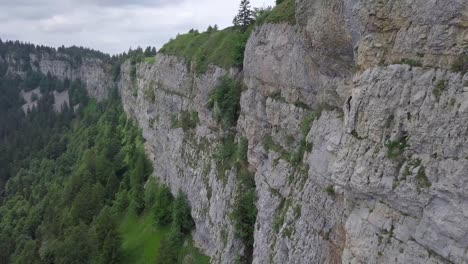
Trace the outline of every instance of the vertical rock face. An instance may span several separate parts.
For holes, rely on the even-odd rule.
[[[249,140],[249,161],[256,169],[258,215],[255,236],[254,263],[430,263],[468,263],[467,180],[468,165],[466,87],[468,76],[447,70],[466,45],[466,2],[458,1],[299,1],[297,5],[297,25],[265,25],[255,30],[247,46],[244,67],[244,81],[248,89],[243,93],[241,103],[242,113],[238,128]],[[403,59],[410,65],[390,65]],[[351,68],[355,64],[361,68],[352,75]],[[310,144],[306,151],[299,151],[304,144]],[[298,163],[296,153],[304,154]]]
[[[213,156],[217,151],[218,143],[223,134],[220,126],[213,120],[211,111],[207,107],[210,93],[214,90],[223,76],[238,78],[239,72],[234,69],[227,70],[211,66],[204,75],[196,75],[184,61],[175,57],[159,54],[156,58],[156,63],[132,65],[128,62],[122,66],[122,73],[119,88],[125,110],[137,121],[143,131],[147,150],[154,163],[155,175],[164,182],[169,185],[174,193],[180,190],[187,194],[192,208],[192,215],[196,224],[194,238],[198,245],[217,262],[233,262],[242,250],[241,244],[234,236],[232,223],[230,219],[236,186],[236,180],[233,173],[218,172]],[[180,122],[195,122],[190,126]]]
[[[258,213],[255,238],[254,263],[312,263],[339,262],[345,240],[344,225],[341,220],[344,208],[343,198],[333,198],[323,191],[329,183],[330,173],[326,165],[336,158],[343,131],[341,106],[349,92],[344,79],[350,74],[349,69],[336,71],[346,65],[336,61],[347,61],[345,57],[338,58],[334,61],[321,58],[336,68],[326,68],[315,60],[326,47],[310,50],[311,41],[302,33],[307,29],[289,25],[263,25],[253,33],[247,45],[244,66],[244,81],[248,89],[243,93],[241,101],[242,114],[239,123],[239,130],[243,132],[249,140],[250,148],[249,156],[250,162],[256,168],[257,202]],[[313,151],[310,155],[316,159],[311,165],[303,157],[304,151],[300,151],[312,138],[312,133],[308,136],[314,118],[318,117],[318,112],[314,114],[311,109],[327,109],[331,111],[323,116],[323,126],[313,126],[321,133],[319,142],[314,142]],[[270,139],[270,143],[265,142],[266,137]]]
[[[410,1],[392,0],[390,1],[358,1],[354,6],[354,12],[358,18],[361,37],[359,44],[359,54],[357,60],[358,65],[365,68],[381,64],[391,64],[399,62],[403,59],[410,59],[419,61],[423,66],[438,67],[446,67],[451,64],[457,55],[461,53],[468,43],[468,37],[466,31],[468,24],[467,1],[452,0],[444,1],[440,0],[428,1],[422,0]]]
[[[71,62],[67,60],[51,58],[48,54],[43,54],[38,61],[39,66],[34,65],[34,59],[33,64],[39,71],[45,74],[50,73],[51,75],[63,80],[63,79],[67,78],[71,80],[80,80],[85,86],[90,96],[99,100],[107,98],[109,92],[114,86],[114,82],[110,73],[110,66],[98,59],[92,58],[82,58],[81,63]]]
[[[155,163],[155,175],[169,184],[174,192],[181,190],[188,194],[196,224],[195,240],[213,258],[213,262],[232,263],[242,247],[233,234],[232,222],[229,217],[234,201],[236,178],[232,172],[227,178],[220,177],[212,154],[215,150],[223,131],[213,119],[207,104],[210,93],[224,75],[242,79],[246,87],[241,96],[241,113],[236,130],[249,141],[249,162],[255,173],[258,213],[255,228],[254,263],[468,263],[468,192],[468,146],[467,142],[468,76],[447,70],[466,44],[467,28],[465,5],[463,1],[312,1],[297,0],[297,24],[267,24],[256,29],[249,40],[246,50],[243,73],[212,67],[205,75],[197,76],[183,60],[162,55],[157,55],[156,64],[124,65],[119,86],[126,111],[138,121],[147,140],[146,147]],[[199,121],[195,127],[185,130],[174,125],[173,121],[190,112],[197,112]],[[408,59],[410,65],[392,64]],[[132,66],[137,74],[132,77]]]
[[[209,96],[223,77],[228,76],[242,82],[241,111],[235,132],[249,141],[248,161],[255,176],[258,214],[255,226],[253,263],[468,263],[468,119],[468,74],[450,71],[452,64],[466,49],[468,35],[467,2],[460,0],[407,1],[403,0],[296,0],[296,24],[265,24],[255,29],[247,43],[243,71],[210,66],[206,74],[196,74],[189,63],[179,58],[158,54],[155,64],[123,64],[118,86],[126,112],[137,121],[146,140],[146,149],[154,163],[156,177],[169,185],[174,193],[180,190],[187,194],[196,224],[194,239],[215,263],[234,263],[244,249],[234,234],[231,216],[238,180],[234,171],[220,171],[215,156],[225,131],[214,119],[209,106]],[[31,67],[60,78],[79,79],[86,84],[91,95],[102,100],[114,84],[105,63],[97,59],[83,59],[80,66],[45,55],[40,58],[31,57]]]
[[[466,196],[467,184],[465,175],[468,169],[466,135],[468,128],[466,124],[466,95],[463,75],[442,70],[417,68],[407,66],[393,65],[385,68],[377,68],[366,70],[355,79],[355,87],[349,105],[349,109],[345,109],[344,127],[346,132],[356,131],[348,136],[339,154],[340,160],[332,168],[332,180],[347,193],[366,197],[366,202],[361,202],[354,207],[346,221],[349,239],[343,255],[348,259],[357,261],[414,262],[418,263],[439,262],[467,263],[467,215],[463,212],[467,202]],[[375,256],[361,247],[361,243],[372,246],[382,254]],[[444,92],[439,97],[436,91],[443,87]],[[363,205],[370,208],[368,214],[364,211]]]
[[[85,86],[90,96],[99,100],[107,98],[110,89],[115,85],[109,72],[109,66],[97,59],[83,59],[79,67],[75,68],[63,61],[57,60],[50,60],[42,58],[40,61],[38,69],[45,74],[49,72],[53,75],[63,80],[63,79],[67,78],[71,80],[80,80]]]
[[[30,53],[28,62],[20,59],[13,54],[4,59],[2,58],[0,62],[8,65],[8,74],[18,74],[21,76],[25,76],[25,63],[33,70],[40,72],[46,75],[48,74],[61,80],[69,79],[70,80],[80,80],[86,88],[90,96],[99,100],[105,99],[109,96],[109,91],[116,86],[111,74],[111,65],[98,58],[91,57],[83,57],[78,61],[65,54],[55,52],[49,53],[43,53]]]

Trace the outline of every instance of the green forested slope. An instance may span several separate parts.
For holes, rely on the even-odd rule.
[[[186,255],[182,254],[187,246],[183,246],[193,226],[188,203],[183,194],[173,197],[167,188],[153,181],[143,188],[153,168],[144,155],[142,134],[126,116],[116,95],[104,102],[99,103],[87,99],[84,89],[79,85],[70,89],[73,104],[81,104],[80,110],[65,109],[61,114],[52,111],[53,97],[43,96],[39,101],[38,108],[26,116],[21,111],[22,100],[18,95],[21,81],[3,76],[0,80],[1,123],[0,128],[0,159],[2,183],[0,187],[0,263],[169,263],[180,262]],[[195,250],[188,253],[201,264],[208,259]]]

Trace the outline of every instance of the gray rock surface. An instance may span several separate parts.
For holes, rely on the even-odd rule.
[[[180,189],[188,194],[196,224],[195,239],[199,246],[212,257],[212,263],[234,263],[238,254],[242,254],[242,246],[234,237],[232,223],[229,217],[233,205],[236,186],[235,174],[231,172],[224,179],[216,170],[213,155],[223,134],[207,106],[208,96],[225,73],[242,81],[246,87],[241,96],[241,113],[237,127],[238,136],[247,137],[249,144],[248,160],[255,173],[258,213],[255,228],[254,263],[468,263],[468,146],[467,142],[468,126],[468,75],[450,72],[450,66],[467,44],[468,28],[466,1],[402,1],[339,0],[325,1],[297,0],[297,24],[265,24],[253,32],[247,44],[243,72],[212,67],[205,75],[197,76],[183,60],[159,54],[154,65],[136,64],[136,76],[131,78],[132,64],[124,64],[119,85],[125,109],[142,127],[147,149],[155,164],[155,175],[170,186],[174,192]],[[188,131],[172,126],[172,121],[185,112],[198,112],[199,121],[196,128]],[[416,61],[412,66],[397,63],[403,59]]]
[[[26,112],[33,110],[36,106],[37,108],[37,102],[42,96],[42,95],[39,88],[37,88],[35,89],[27,92],[23,91],[20,91],[20,95],[23,99],[25,103],[25,104],[22,105],[23,112],[26,114],[28,113]]]
[[[148,64],[144,63],[133,66],[128,62],[122,66],[122,74],[119,87],[125,111],[136,120],[143,131],[143,135],[146,140],[145,146],[154,164],[154,175],[170,186],[174,194],[180,190],[186,193],[192,208],[192,215],[196,224],[196,229],[193,235],[196,243],[204,252],[212,257],[212,261],[216,263],[233,263],[242,250],[241,244],[234,236],[232,223],[230,217],[236,189],[236,183],[235,174],[230,172],[225,176],[218,173],[214,157],[222,134],[221,129],[212,117],[212,113],[207,106],[210,93],[216,86],[221,78],[226,75],[236,78],[239,73],[236,69],[226,70],[216,67],[210,67],[205,75],[196,75],[184,61],[175,57],[159,54],[156,58],[156,64]],[[185,130],[174,124],[182,115],[196,111],[199,121],[194,129]],[[136,67],[136,76],[131,77],[132,67]]]
[[[396,1],[297,1],[297,26],[282,25],[265,25],[254,32],[248,43],[244,65],[244,81],[248,89],[242,95],[242,113],[238,127],[249,139],[249,160],[256,168],[258,218],[255,236],[254,263],[468,263],[467,242],[468,231],[466,177],[468,171],[466,134],[468,133],[465,82],[468,76],[433,67],[449,68],[462,49],[467,30],[464,24],[463,1],[434,1],[427,3]],[[321,113],[320,118],[314,122],[306,138],[314,148],[305,153],[302,164],[294,164],[288,157],[296,151],[301,137],[301,127],[310,112]],[[352,75],[343,70],[341,75],[334,74],[334,64],[348,65],[347,56],[354,45],[356,64],[362,68]],[[426,68],[403,65],[377,66],[383,62],[389,64],[402,59],[418,59]],[[268,135],[279,147],[280,151],[266,150],[263,141]],[[317,55],[329,62],[313,68]],[[307,98],[303,104],[297,104],[297,98]],[[325,17],[337,18],[325,22]],[[333,58],[332,50],[338,51]]]
[[[99,100],[107,98],[109,91],[113,88],[114,84],[109,70],[110,66],[98,59],[90,58],[83,58],[79,66],[75,67],[68,62],[61,60],[55,60],[44,55],[40,60],[38,69],[45,74],[51,73],[51,75],[63,80],[67,78],[71,80],[80,80],[85,86],[90,96]]]
[[[113,80],[111,73],[111,65],[97,58],[83,57],[80,61],[76,61],[65,54],[55,53],[51,54],[47,53],[35,54],[31,53],[29,61],[30,66],[33,71],[38,71],[44,74],[50,73],[53,77],[63,80],[67,78],[70,80],[80,80],[83,84],[91,97],[101,100],[107,98],[111,89],[115,88],[115,83]],[[5,62],[8,66],[8,74],[16,74],[23,76],[26,74],[22,65],[26,62],[18,60],[14,54],[11,54],[5,58]]]
[[[267,24],[255,29],[247,43],[243,71],[210,66],[205,74],[197,75],[190,64],[179,58],[158,54],[155,63],[123,64],[118,85],[125,110],[142,128],[146,149],[154,164],[154,175],[169,185],[174,193],[180,190],[187,194],[196,225],[194,239],[199,247],[212,258],[212,263],[234,263],[244,249],[234,234],[231,216],[237,187],[236,173],[219,171],[215,157],[224,130],[214,119],[208,104],[210,94],[225,74],[242,82],[245,86],[241,98],[241,111],[236,130],[236,138],[245,137],[249,142],[248,162],[255,175],[258,214],[255,226],[253,263],[468,263],[468,75],[450,71],[451,65],[466,49],[468,42],[468,12],[466,0],[388,0],[296,0],[296,24]],[[40,58],[31,57],[32,67],[58,77],[82,80],[92,96],[102,100],[114,85],[106,64],[97,59],[84,59],[79,66],[45,55]],[[179,121],[185,114],[198,114],[197,126],[184,129]]]
[[[467,27],[468,23],[467,2],[463,0],[437,0],[429,1],[423,0],[407,1],[397,0],[383,1],[379,0],[375,1],[366,0],[354,1],[352,5],[361,37],[359,43],[357,63],[360,67],[365,68],[381,64],[389,65],[407,58],[420,62],[424,66],[448,68],[456,58],[465,48],[468,43]]]
[[[54,111],[59,112],[60,112],[66,107],[70,107],[70,101],[69,94],[68,90],[66,90],[61,92],[53,91],[54,101]]]

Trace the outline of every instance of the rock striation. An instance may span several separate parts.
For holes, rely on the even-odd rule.
[[[128,62],[123,65],[119,89],[126,112],[137,121],[143,132],[146,143],[147,152],[154,164],[155,175],[170,187],[174,193],[181,191],[187,194],[192,208],[192,216],[196,224],[194,238],[197,243],[208,255],[212,256],[213,262],[233,262],[242,250],[240,242],[234,236],[233,227],[230,217],[236,189],[236,181],[234,173],[219,174],[213,157],[224,133],[213,117],[207,106],[210,94],[218,84],[221,78],[227,75],[233,78],[238,78],[240,72],[235,69],[226,70],[218,67],[210,67],[204,75],[197,75],[185,61],[172,56],[157,54],[155,64],[149,64],[145,63],[134,65]],[[178,120],[184,120],[183,116],[192,114],[196,115],[196,127],[184,129]],[[133,68],[136,67],[136,75],[132,76]]]
[[[216,119],[209,98],[225,75],[243,84],[239,117],[235,127],[229,129],[237,141],[244,137],[248,142],[248,168],[255,179],[257,217],[254,231],[253,263],[468,263],[468,73],[455,70],[453,65],[468,52],[468,3],[464,0],[328,0],[296,0],[296,23],[265,24],[255,28],[247,43],[243,68],[224,69],[211,64],[203,75],[197,72],[194,64],[179,57],[157,54],[154,63],[123,63],[118,83],[114,82],[108,65],[100,59],[84,58],[78,64],[46,54],[30,56],[31,68],[60,78],[78,79],[85,83],[90,95],[102,100],[114,86],[118,87],[125,111],[141,126],[147,152],[154,164],[154,176],[170,186],[173,192],[184,191],[188,196],[196,226],[193,239],[215,263],[235,263],[248,251],[236,236],[232,217],[239,186],[235,168],[220,166],[216,156],[227,131]],[[0,62],[15,65],[15,58],[0,58]]]
[[[258,214],[255,226],[253,263],[468,263],[468,161],[468,112],[468,75],[450,70],[451,66],[466,50],[468,29],[466,1],[392,1],[348,0],[316,1],[296,0],[296,24],[265,24],[255,29],[247,44],[243,69],[222,69],[212,65],[205,74],[197,75],[190,63],[176,57],[158,54],[155,64],[123,65],[119,87],[125,109],[142,127],[147,149],[155,163],[155,175],[170,185],[174,192],[180,189],[188,194],[196,224],[195,239],[215,263],[234,263],[244,247],[235,238],[230,214],[235,201],[236,177],[232,171],[225,179],[216,171],[213,156],[223,132],[207,106],[210,94],[224,75],[241,80],[245,86],[240,101],[241,111],[236,130],[237,137],[245,137],[249,142],[248,161],[255,175]],[[187,130],[173,126],[173,121],[187,112],[197,112],[199,120],[195,128]],[[131,77],[132,67],[136,67],[136,76]]]
[[[61,80],[69,79],[70,80],[80,80],[84,85],[90,96],[99,100],[108,98],[109,92],[116,87],[111,72],[111,65],[99,58],[95,58],[91,56],[83,57],[79,59],[73,58],[66,54],[62,54],[54,51],[49,53],[45,52],[31,52],[27,60],[15,54],[10,54],[1,60],[0,63],[8,64],[7,74],[13,75],[16,74],[24,77],[26,73],[25,69],[29,68],[33,71],[40,72],[46,75],[48,74]]]

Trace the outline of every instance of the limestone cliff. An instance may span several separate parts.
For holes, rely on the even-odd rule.
[[[111,70],[111,64],[98,57],[91,55],[76,58],[72,57],[68,54],[55,51],[51,49],[46,51],[38,50],[40,51],[30,49],[27,53],[22,54],[14,53],[8,53],[3,59],[0,55],[0,63],[7,65],[6,74],[13,75],[25,76],[28,70],[42,73],[45,75],[49,74],[63,81],[64,79],[75,80],[80,80],[83,84],[91,97],[101,100],[107,98],[110,90],[115,87],[115,83],[112,77]]]
[[[213,263],[234,263],[238,254],[243,254],[243,245],[235,238],[230,218],[238,181],[233,170],[222,177],[213,156],[224,133],[208,106],[209,96],[224,75],[243,81],[244,87],[241,98],[241,111],[236,130],[237,138],[245,137],[249,142],[248,161],[255,176],[258,214],[255,226],[253,263],[468,263],[468,180],[467,143],[468,75],[450,70],[466,49],[468,33],[466,1],[402,1],[339,0],[325,1],[296,0],[296,23],[265,24],[256,28],[248,41],[243,69],[223,69],[212,65],[205,74],[197,74],[190,63],[180,58],[158,54],[155,64],[124,64],[119,85],[125,109],[142,127],[147,149],[154,162],[156,176],[170,185],[174,192],[180,189],[188,194],[196,224],[195,240],[212,258]],[[197,113],[198,119],[194,127],[185,130],[173,123],[188,113]],[[136,67],[136,76],[131,75],[132,67]]]
[[[243,67],[222,68],[211,64],[202,74],[195,62],[159,53],[153,63],[123,63],[119,80],[115,83],[108,63],[91,55],[77,61],[65,54],[33,53],[27,59],[14,56],[0,57],[0,63],[8,65],[8,73],[24,74],[24,62],[33,70],[63,79],[82,80],[91,96],[102,99],[117,85],[126,112],[139,124],[146,140],[146,149],[154,164],[154,176],[169,185],[174,193],[180,190],[187,194],[196,226],[193,239],[212,259],[212,263],[236,263],[242,255],[252,254],[253,263],[468,263],[468,78],[466,60],[468,52],[468,4],[466,0],[327,0],[295,0],[295,21],[268,23],[257,26],[251,34],[245,50]],[[255,180],[257,214],[253,248],[246,247],[236,234],[232,215],[241,189],[238,170],[219,158],[218,152],[228,133],[235,142],[248,141],[247,169]],[[213,92],[226,76],[242,84],[237,123],[229,129],[220,123],[211,101]]]
[[[119,86],[124,108],[129,115],[135,118],[143,131],[143,136],[147,140],[146,145],[147,152],[154,163],[155,175],[170,186],[174,193],[181,190],[187,194],[192,208],[192,216],[196,224],[194,238],[200,247],[211,256],[214,262],[234,261],[241,250],[241,245],[234,236],[230,215],[236,189],[236,180],[234,174],[228,172],[226,177],[218,172],[213,156],[223,135],[223,131],[213,118],[211,112],[207,107],[210,93],[225,75],[238,79],[239,71],[235,69],[226,70],[216,67],[210,67],[206,74],[200,75],[195,74],[186,62],[175,57],[158,54],[154,65],[144,63],[134,66],[128,62],[122,66],[122,74]],[[191,115],[195,112],[196,126],[185,130],[176,123],[186,115]],[[132,76],[132,67],[137,67],[136,76]]]
[[[462,1],[423,1],[297,1],[297,26],[267,25],[257,29],[249,41],[244,66],[245,83],[249,89],[242,96],[242,109],[245,114],[240,121],[240,129],[245,132],[250,144],[250,161],[257,169],[256,175],[259,213],[255,239],[255,262],[298,263],[467,263],[467,248],[466,181],[464,176],[468,171],[466,136],[466,75],[447,70],[462,52],[467,40],[466,16]],[[266,151],[260,140],[266,135],[271,135],[274,142],[287,152],[294,151],[300,138],[300,126],[311,112],[317,117],[305,139],[314,147],[303,156],[303,164],[293,165],[283,159],[277,151]],[[275,227],[275,217],[282,216],[280,228]],[[296,107],[302,98],[308,107]],[[290,135],[297,141],[288,145]],[[354,63],[349,62],[354,49]],[[356,73],[349,73],[355,63]],[[277,65],[283,69],[275,72]]]

